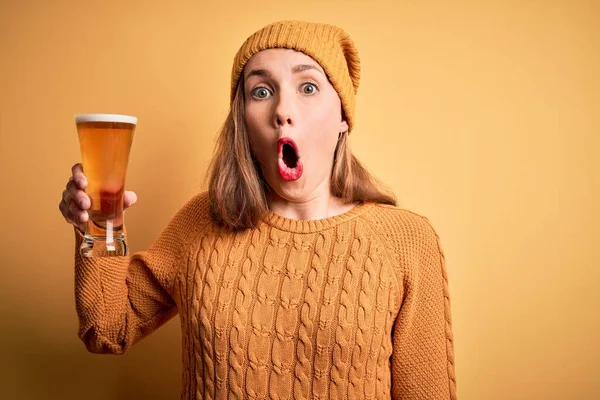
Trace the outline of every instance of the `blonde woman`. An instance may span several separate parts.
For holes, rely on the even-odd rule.
[[[245,41],[235,57],[232,70],[230,112],[221,131],[211,167],[208,192],[196,195],[179,211],[149,249],[124,257],[75,258],[76,298],[80,326],[79,335],[91,352],[121,354],[179,313],[183,340],[182,398],[319,399],[457,399],[449,293],[443,254],[436,234],[426,218],[395,206],[394,196],[384,190],[351,153],[348,140],[354,126],[354,104],[361,74],[358,52],[348,33],[335,26],[299,21],[281,21],[262,28]],[[86,179],[80,164],[76,164],[60,205],[61,212],[75,227],[77,245],[81,244],[90,201],[85,193]],[[125,192],[125,207],[135,203],[135,192]]]

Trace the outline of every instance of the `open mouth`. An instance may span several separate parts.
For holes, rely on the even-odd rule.
[[[282,157],[284,162],[287,167],[291,168],[295,168],[297,167],[298,157],[293,147],[290,143],[284,143],[282,150]]]
[[[294,181],[300,178],[303,172],[303,168],[296,143],[289,137],[281,138],[277,141],[278,160],[278,169],[281,177],[287,181]]]

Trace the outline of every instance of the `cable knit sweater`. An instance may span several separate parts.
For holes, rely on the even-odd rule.
[[[157,239],[148,249],[126,257],[82,258],[75,252],[75,287],[77,311],[80,323],[79,336],[91,352],[120,354],[179,313],[182,332],[183,370],[181,399],[413,399],[432,400],[457,398],[448,282],[443,256],[437,235],[425,218],[400,208],[369,203],[359,205],[345,214],[317,221],[295,221],[270,213],[258,228],[234,233],[210,223],[207,194],[199,194],[182,207]],[[76,229],[76,250],[82,242],[82,234]]]

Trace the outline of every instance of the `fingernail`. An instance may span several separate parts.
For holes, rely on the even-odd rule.
[[[81,218],[82,222],[87,222],[89,217],[87,212],[83,212],[85,213],[82,213]]]
[[[88,200],[85,198],[81,200],[80,205],[81,208],[87,208],[88,206]]]

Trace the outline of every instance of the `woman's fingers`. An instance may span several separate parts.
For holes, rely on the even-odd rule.
[[[82,190],[86,188],[87,186],[87,179],[84,173],[83,172],[83,167],[81,163],[78,163],[72,166],[72,176],[73,180],[77,186],[77,188]]]

